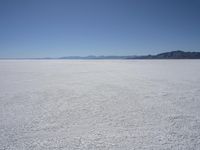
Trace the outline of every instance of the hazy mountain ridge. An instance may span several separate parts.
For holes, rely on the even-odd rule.
[[[200,59],[200,52],[187,52],[179,50],[175,51],[173,51],[161,53],[154,55],[136,55],[118,56],[114,55],[104,56],[105,55],[97,56],[93,55],[85,56],[72,56],[58,57],[56,58],[52,57],[34,58],[0,58],[1,59],[35,59],[39,60],[43,59],[47,60],[45,59]]]
[[[154,55],[150,55],[134,56],[133,55],[127,56],[91,56],[93,55],[89,56],[83,56],[85,57],[78,56],[74,56],[62,57],[58,59],[200,59],[200,52],[186,52],[179,50],[175,51],[161,53]]]
[[[140,59],[200,59],[200,52],[186,52],[178,50],[179,51],[174,51],[162,53],[156,55],[140,56],[136,58]]]

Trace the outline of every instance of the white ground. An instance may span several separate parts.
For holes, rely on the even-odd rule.
[[[0,60],[0,150],[67,150],[82,149],[80,150],[98,149],[102,150],[111,149],[115,150],[150,149],[186,149],[184,150],[200,149],[200,60],[64,60]]]

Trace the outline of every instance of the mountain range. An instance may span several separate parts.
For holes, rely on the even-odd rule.
[[[53,57],[37,58],[0,58],[1,59],[200,59],[200,52],[187,52],[179,50],[175,51],[173,51],[161,53],[154,55],[143,55],[137,56],[137,55],[119,56],[112,55],[110,56],[97,56],[93,55],[85,56],[70,56],[54,58]]]
[[[179,50],[175,51],[168,52],[162,53],[161,53],[154,55],[149,55],[133,56],[91,56],[93,55],[89,56],[82,56],[84,57],[79,56],[75,56],[61,57],[58,59],[200,59],[200,52],[186,52]]]

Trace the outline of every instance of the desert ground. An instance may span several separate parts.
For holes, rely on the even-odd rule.
[[[200,149],[200,60],[0,60],[0,150],[108,150],[171,150],[196,150]]]

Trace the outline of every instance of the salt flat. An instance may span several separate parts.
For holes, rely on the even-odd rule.
[[[109,149],[113,150],[154,149],[168,149],[195,150],[200,149],[200,60],[0,60],[0,150],[71,150],[77,149],[86,150],[105,150]]]

